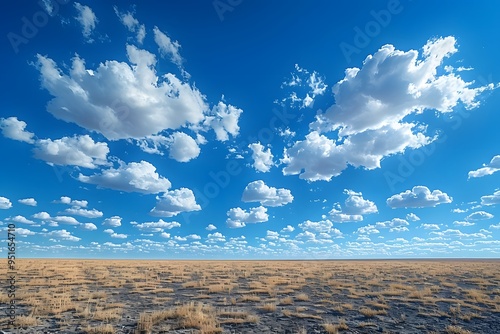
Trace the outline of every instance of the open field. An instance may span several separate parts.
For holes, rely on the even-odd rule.
[[[7,329],[6,307],[9,301],[5,288],[0,295],[1,329],[15,333],[377,333],[500,333],[500,261],[491,260],[337,261],[149,261],[24,259],[17,262],[17,328]],[[7,277],[6,265],[0,269],[0,277]]]

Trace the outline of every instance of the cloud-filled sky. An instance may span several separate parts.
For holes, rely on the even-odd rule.
[[[7,236],[7,225],[15,224],[19,257],[143,258],[223,259],[499,257],[500,251],[500,114],[500,70],[495,32],[500,30],[497,3],[463,4],[448,0],[433,4],[407,0],[393,0],[364,3],[339,2],[189,1],[152,2],[111,1],[27,0],[5,5],[1,20],[3,73],[0,118],[0,232]]]

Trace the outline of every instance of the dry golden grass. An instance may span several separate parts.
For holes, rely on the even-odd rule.
[[[374,322],[389,318],[398,323],[404,323],[404,314],[394,311],[393,304],[410,305],[420,317],[441,317],[444,327],[448,333],[466,333],[470,324],[500,316],[500,272],[498,262],[486,261],[262,261],[159,261],[44,260],[22,259],[18,261],[18,284],[16,296],[23,309],[17,320],[19,326],[31,327],[43,324],[45,319],[54,318],[62,330],[68,330],[78,324],[91,333],[112,333],[127,316],[137,321],[137,330],[167,331],[178,328],[189,328],[195,331],[210,333],[220,333],[224,325],[264,323],[266,318],[282,314],[299,322],[304,319],[324,325],[325,331],[343,330],[337,316],[345,318],[345,326],[353,328],[359,325],[350,321],[361,314],[371,319],[361,327],[369,327]],[[10,302],[4,291],[0,291],[0,304]],[[0,275],[6,275],[6,267],[0,267]],[[134,312],[139,304],[144,312]],[[3,319],[0,326],[7,324]]]

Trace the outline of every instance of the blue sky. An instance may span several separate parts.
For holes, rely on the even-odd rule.
[[[119,2],[46,0],[11,3],[2,15],[2,58],[6,66],[1,84],[3,106],[0,112],[0,228],[6,236],[7,224],[16,224],[18,257],[236,259],[474,257],[498,257],[500,250],[500,141],[498,108],[500,104],[498,56],[500,49],[493,32],[499,31],[498,5],[491,2],[471,5],[448,1],[432,4],[406,0],[363,3],[314,1],[310,2],[219,1]]]

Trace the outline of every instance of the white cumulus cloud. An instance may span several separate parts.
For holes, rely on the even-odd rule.
[[[185,188],[181,188],[174,190],[168,191],[161,195],[156,197],[157,203],[155,207],[150,211],[151,215],[165,217],[171,217],[179,214],[183,212],[196,211],[201,210],[201,206],[196,203],[196,199],[191,189]]]
[[[481,197],[481,205],[491,206],[492,205],[500,204],[500,190],[496,190],[492,195],[486,195]]]
[[[247,145],[252,151],[253,167],[259,172],[264,172],[262,173],[268,172],[274,164],[273,161],[273,156],[271,152],[270,148],[265,149],[263,145],[259,143],[254,143]]]
[[[119,216],[114,216],[107,218],[103,221],[102,225],[106,226],[117,227],[121,226],[121,224],[122,218]]]
[[[0,196],[0,209],[8,209],[12,207],[12,203],[11,202],[8,198]]]
[[[283,188],[268,187],[262,180],[258,180],[249,183],[244,190],[242,197],[242,202],[259,202],[263,206],[282,206],[292,202],[294,198],[290,190]]]
[[[356,192],[345,188],[344,192],[348,197],[345,201],[343,206],[340,205],[340,203],[336,203],[335,205],[329,213],[333,221],[338,222],[363,221],[363,215],[377,213],[378,211],[377,207],[374,202],[364,199],[361,192]]]
[[[387,205],[393,208],[413,208],[434,207],[437,205],[445,203],[451,203],[453,199],[445,193],[439,190],[433,190],[432,192],[425,186],[415,186],[411,190],[407,190],[399,194],[394,195],[387,199]]]
[[[483,177],[489,175],[491,175],[499,171],[500,171],[500,155],[496,155],[491,159],[490,163],[486,164],[483,165],[483,167],[473,171],[470,171],[468,174],[469,179],[472,178],[476,178]]]
[[[106,143],[100,142],[96,142],[88,135],[82,135],[84,136],[64,137],[56,140],[48,139],[42,139],[37,141],[33,150],[35,158],[40,159],[51,165],[60,165],[64,166],[69,165],[77,166],[94,169],[101,165],[108,165],[107,156],[109,149]]]
[[[27,126],[26,122],[18,120],[17,117],[11,117],[7,118],[0,118],[0,128],[3,135],[7,138],[11,139],[25,142],[30,143],[34,143],[34,134],[25,130],[26,126]]]
[[[483,211],[479,211],[472,213],[466,217],[466,220],[469,221],[476,221],[492,219],[495,216],[490,213]]]
[[[259,223],[268,221],[269,217],[267,213],[267,208],[261,206],[258,207],[250,208],[248,211],[240,208],[239,207],[230,209],[227,213],[228,217],[226,221],[228,227],[233,228],[240,228],[245,226],[249,223]]]
[[[19,199],[18,202],[25,205],[32,206],[37,206],[37,201],[33,198],[27,198],[23,199]]]
[[[333,87],[335,104],[324,112],[319,111],[314,122],[310,124],[310,133],[302,140],[296,141],[294,145],[284,150],[284,156],[281,161],[285,166],[282,171],[284,175],[296,175],[309,181],[328,180],[341,174],[348,165],[370,169],[380,168],[380,162],[384,157],[400,153],[411,148],[415,149],[427,145],[438,137],[425,135],[427,125],[403,121],[407,115],[420,113],[427,108],[442,113],[452,112],[457,105],[462,104],[468,109],[479,107],[477,97],[483,91],[496,88],[493,84],[470,89],[472,82],[466,82],[456,73],[437,74],[443,60],[456,52],[454,36],[427,41],[423,49],[421,60],[417,51],[411,50],[406,52],[397,50],[391,45],[385,45],[373,55],[369,55],[365,60],[362,68],[348,68],[344,78]]]
[[[170,181],[157,173],[156,171],[156,167],[146,161],[142,161],[138,163],[134,162],[126,164],[120,162],[120,167],[107,169],[102,171],[101,174],[96,174],[89,176],[79,174],[78,180],[85,183],[94,184],[102,188],[106,188],[128,192],[136,192],[150,194],[168,191],[171,185]]]

